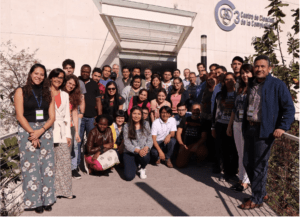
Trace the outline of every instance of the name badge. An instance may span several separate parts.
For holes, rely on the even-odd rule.
[[[44,110],[36,110],[36,120],[44,120],[43,111]]]
[[[252,117],[253,115],[254,110],[254,106],[249,106],[247,114],[247,116]]]
[[[243,119],[244,110],[239,110],[239,119]]]

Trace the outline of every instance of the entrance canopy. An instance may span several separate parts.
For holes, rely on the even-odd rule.
[[[193,28],[192,23],[197,13],[180,10],[141,3],[122,0],[93,0],[97,7],[103,20],[116,43],[120,52],[131,52],[145,54],[167,55],[169,56],[176,55],[189,35]]]

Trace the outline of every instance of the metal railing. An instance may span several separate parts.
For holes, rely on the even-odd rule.
[[[269,164],[269,170],[267,188],[270,199],[268,203],[278,214],[285,215],[299,215],[299,165],[299,137],[284,132],[282,139],[276,141],[272,148],[272,151]],[[7,191],[4,190],[9,186],[9,184],[18,180],[21,180],[20,173],[15,173],[14,168],[8,164],[19,159],[19,155],[6,158],[10,153],[18,150],[17,142],[15,145],[11,144],[9,148],[2,148],[6,147],[5,140],[10,139],[17,136],[17,131],[0,137],[1,154],[0,158],[1,162],[1,184],[0,188],[1,196],[1,215],[6,215],[14,213],[16,209],[22,212],[21,207],[23,202],[17,203],[13,206],[11,206],[12,203],[23,195],[23,193],[11,197],[15,190],[23,184],[21,182],[16,184],[14,188]],[[298,157],[291,159],[291,153]]]

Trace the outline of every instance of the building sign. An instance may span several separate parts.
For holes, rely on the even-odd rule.
[[[237,25],[249,26],[252,27],[263,28],[267,27],[270,28],[270,24],[274,23],[274,18],[264,17],[262,15],[258,15],[249,13],[245,13],[242,11],[236,10],[236,9],[233,3],[228,0],[222,0],[216,5],[215,10],[215,17],[217,24],[222,30],[226,31],[230,31],[234,29]]]

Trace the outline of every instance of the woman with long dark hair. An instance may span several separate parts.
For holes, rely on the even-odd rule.
[[[233,138],[228,136],[226,132],[230,119],[232,110],[233,110],[236,94],[235,90],[236,76],[232,73],[227,73],[224,78],[224,84],[222,87],[220,92],[216,96],[214,108],[212,116],[212,135],[216,140],[216,159],[218,160],[222,159],[224,171],[224,178],[227,182],[230,179],[235,179],[238,167],[238,159],[237,152]]]
[[[128,106],[130,101],[132,97],[137,96],[138,96],[139,92],[141,88],[142,80],[140,76],[136,75],[132,78],[130,86],[125,87],[122,92],[122,95],[125,100],[125,102],[123,106],[123,110],[126,111],[128,110]]]
[[[153,144],[149,123],[144,121],[142,113],[142,108],[136,106],[131,109],[130,116],[128,121],[125,125],[123,134],[125,147],[123,158],[124,162],[124,175],[126,181],[130,181],[134,179],[136,172],[137,167],[139,163],[141,166],[139,171],[141,180],[147,178],[145,171],[145,166],[149,163],[150,159],[150,149],[152,148]]]
[[[52,126],[55,120],[55,105],[54,98],[51,97],[51,93],[49,87],[49,83],[47,79],[47,73],[44,65],[36,64],[31,67],[28,76],[27,81],[25,86],[17,89],[14,98],[16,117],[19,123],[18,128],[18,140],[20,155],[21,167],[23,182],[24,200],[25,208],[34,209],[38,213],[43,213],[43,211],[52,211],[52,205],[56,200],[55,196],[54,177],[55,166],[53,140],[53,135]]]
[[[124,146],[123,137],[123,130],[125,122],[125,115],[126,115],[124,111],[123,110],[119,110],[114,114],[115,118],[113,124],[109,127],[111,128],[114,141],[114,149],[117,149],[119,152],[119,154],[123,153]]]
[[[142,108],[148,108],[148,109],[150,113],[151,108],[150,107],[150,102],[147,100],[148,96],[148,91],[146,89],[142,89],[139,91],[139,95],[137,96],[132,97],[129,103],[128,110],[127,109],[128,115],[130,115],[130,111],[133,106],[138,106]]]
[[[123,105],[125,101],[125,100],[120,94],[119,96],[118,88],[115,82],[113,81],[111,81],[107,83],[105,92],[102,103],[103,110],[103,114],[108,114],[113,118],[115,113],[119,110],[121,110],[123,109]]]
[[[188,91],[185,90],[184,87],[182,79],[179,77],[175,77],[177,78],[174,78],[172,87],[171,91],[168,95],[166,99],[167,101],[171,103],[172,112],[173,114],[177,114],[177,104],[181,102],[185,104],[189,101],[189,96]]]
[[[62,91],[62,87],[65,85],[66,81],[65,77],[66,77],[65,73],[61,68],[56,68],[51,71],[49,75],[49,79],[51,84],[51,93],[55,100],[55,120],[53,130],[53,137],[55,156],[55,184],[56,196],[59,198],[64,198],[73,199],[76,197],[72,193],[72,177],[70,149],[71,149],[71,129],[70,106],[69,95],[66,91]]]
[[[156,99],[158,92],[162,87],[161,80],[161,78],[159,74],[153,74],[152,77],[148,91],[149,95],[148,93],[148,101],[150,102],[154,99]]]
[[[151,113],[150,115],[151,119],[152,124],[154,120],[160,117],[159,110],[161,107],[166,106],[170,107],[171,109],[171,103],[167,101],[166,100],[167,94],[166,90],[162,88],[163,89],[159,89],[157,93],[156,99],[153,99],[150,104],[151,106]]]
[[[249,178],[243,165],[244,149],[244,140],[242,132],[242,122],[244,113],[244,108],[246,105],[247,96],[248,82],[248,78],[253,77],[253,66],[249,64],[244,64],[241,68],[241,78],[238,91],[237,92],[237,96],[235,102],[234,108],[231,114],[231,118],[227,128],[227,135],[232,137],[232,125],[233,127],[233,133],[236,146],[238,152],[239,162],[239,182],[231,187],[233,190],[241,192],[247,189],[250,182]]]

